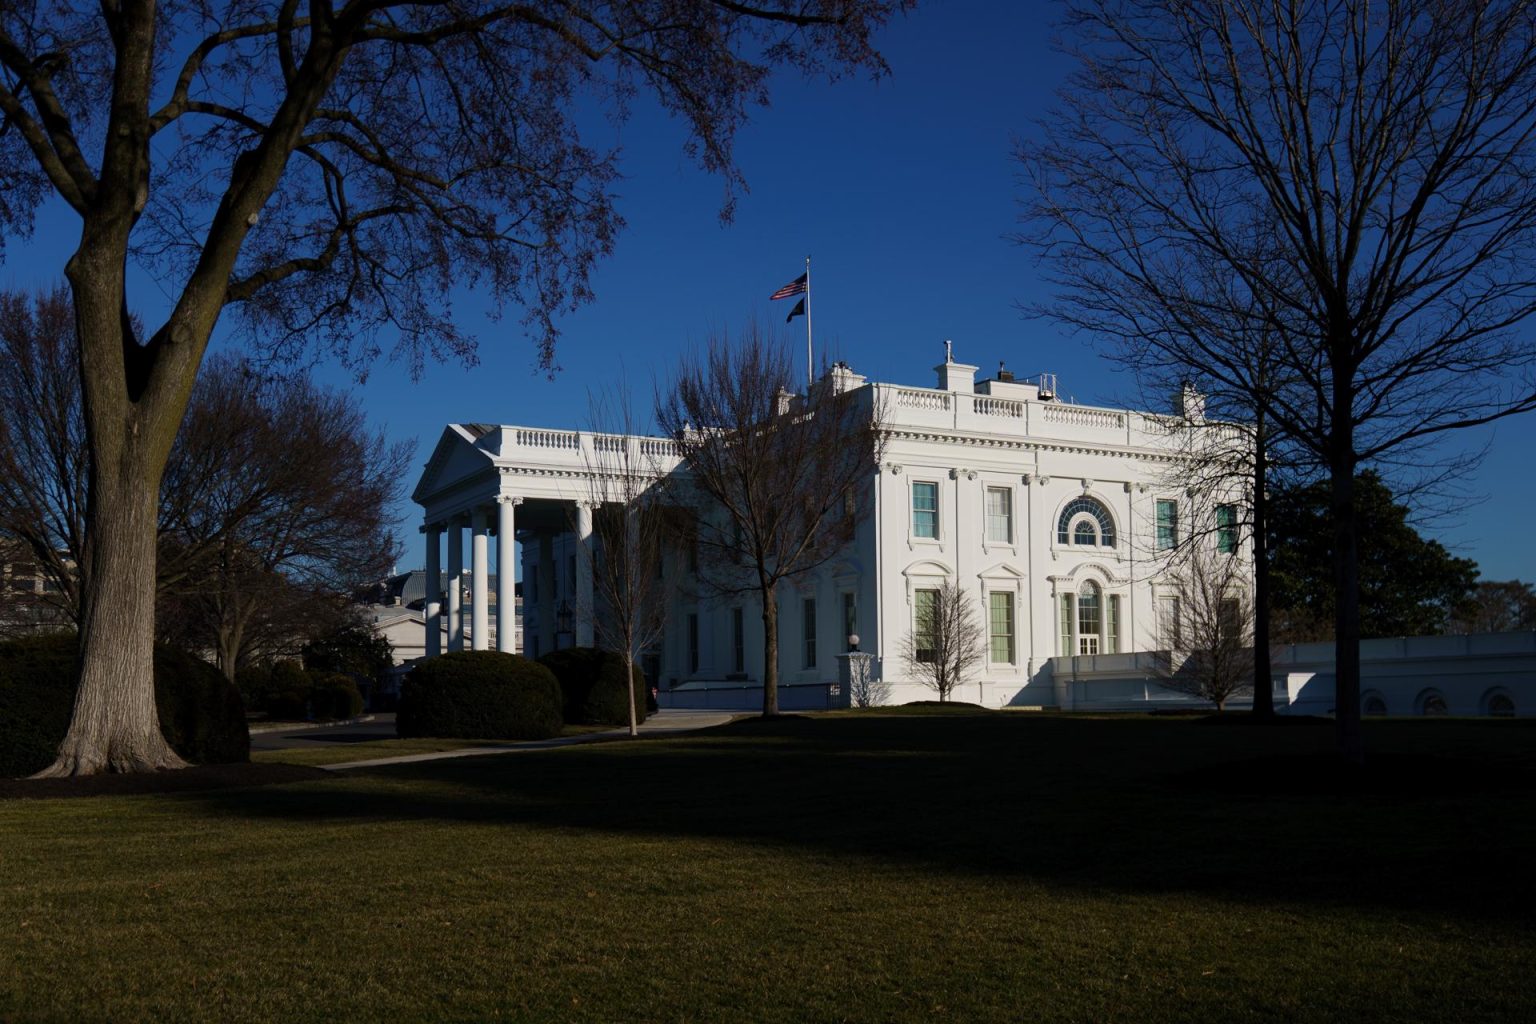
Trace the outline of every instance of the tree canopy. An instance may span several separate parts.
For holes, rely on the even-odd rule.
[[[1396,500],[1378,473],[1366,470],[1357,477],[1360,550],[1361,638],[1439,634],[1448,630],[1456,617],[1464,615],[1477,582],[1478,568],[1473,560],[1454,556],[1438,541],[1426,539],[1412,526],[1409,509]],[[1293,488],[1276,496],[1270,524],[1269,543],[1273,569],[1273,608],[1276,640],[1292,642],[1330,638],[1334,613],[1332,518],[1326,481]]]

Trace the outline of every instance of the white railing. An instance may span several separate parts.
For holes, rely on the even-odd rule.
[[[1022,402],[977,395],[974,400],[974,411],[980,415],[1020,418],[1024,416],[1024,406]]]
[[[1043,414],[1045,422],[1102,428],[1125,428],[1125,417],[1123,413],[1052,403],[1044,407]]]
[[[896,405],[900,407],[934,411],[948,411],[951,407],[951,397],[950,393],[922,390],[896,389]]]
[[[570,450],[580,450],[580,436],[578,432],[568,431],[525,429],[517,429],[515,441],[518,446],[536,448]]]
[[[676,457],[680,454],[676,443],[670,439],[652,438],[641,438],[641,454],[650,457]]]

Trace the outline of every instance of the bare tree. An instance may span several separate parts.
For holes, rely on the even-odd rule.
[[[158,730],[151,671],[157,502],[161,477],[209,339],[226,305],[235,305],[240,325],[290,355],[312,342],[361,367],[388,343],[417,370],[427,352],[469,359],[475,342],[456,327],[449,305],[456,288],[483,284],[499,303],[520,306],[546,367],[554,367],[555,315],[591,298],[590,272],[622,226],[610,193],[617,157],[585,146],[577,130],[578,91],[621,117],[640,91],[684,121],[690,152],[737,190],[732,138],[778,65],[812,73],[885,68],[870,41],[875,29],[912,0],[625,0],[545,5],[477,0],[247,0],[170,5],[141,0],[97,4],[0,4],[0,229],[26,233],[38,203],[55,196],[80,219],[79,243],[65,268],[74,299],[89,455],[82,612],[82,669],[71,725],[49,776],[181,766]],[[134,329],[127,287],[130,262],[140,262],[168,289],[170,311],[156,327]]]
[[[866,708],[884,705],[890,700],[891,686],[882,676],[876,676],[872,670],[872,656],[866,655],[861,658],[856,658],[850,665],[850,691],[849,696],[851,707]]]
[[[667,603],[667,585],[658,572],[667,530],[667,518],[660,506],[659,459],[645,449],[645,440],[637,436],[636,421],[627,391],[590,398],[593,447],[587,465],[588,502],[593,506],[593,540],[586,554],[591,563],[594,596],[601,608],[583,610],[594,618],[598,644],[623,656],[626,680],[633,680],[636,661],[663,633]],[[637,735],[639,716],[632,684],[627,686],[630,736]]]
[[[1191,544],[1189,553],[1170,576],[1180,593],[1180,620],[1177,626],[1177,637],[1165,636],[1168,658],[1162,667],[1162,686],[1212,702],[1220,713],[1232,697],[1253,692],[1254,607],[1250,593],[1250,574],[1238,553],[1224,551],[1219,544],[1200,542]]]
[[[398,555],[390,509],[400,497],[414,445],[387,442],[381,431],[370,430],[358,398],[299,377],[275,381],[259,379],[244,361],[223,357],[206,366],[170,459],[162,503],[161,560],[167,567],[162,586],[213,649],[226,676],[285,635],[307,641],[302,618],[316,614],[314,636],[334,617],[319,613],[327,601],[344,601],[362,586],[385,575]]]
[[[850,388],[855,379],[842,367],[831,369],[803,396],[791,392],[796,376],[787,350],[753,324],[734,340],[724,332],[715,336],[702,356],[686,358],[668,392],[657,397],[657,423],[678,447],[682,471],[665,477],[673,505],[693,508],[702,582],[717,594],[755,594],[760,603],[764,632],[763,715],[778,714],[778,585],[814,571],[836,555],[852,539],[860,505],[870,501],[871,483],[884,443],[881,415],[871,388]]]
[[[1341,752],[1360,761],[1359,565],[1355,481],[1358,468],[1463,428],[1536,408],[1536,346],[1514,333],[1536,310],[1528,269],[1536,238],[1536,13],[1514,0],[1467,5],[1445,0],[1337,0],[1302,5],[1238,0],[1172,5],[1153,0],[1070,0],[1066,28],[1081,68],[1064,92],[1064,107],[1022,153],[1037,195],[1029,214],[1069,322],[1156,348],[1194,336],[1210,321],[1212,350],[1226,350],[1234,318],[1249,318],[1248,337],[1267,329],[1279,344],[1285,386],[1257,397],[1271,427],[1304,448],[1330,478],[1335,512],[1337,723]]]
[[[956,687],[962,684],[971,668],[986,656],[988,636],[977,616],[972,596],[947,578],[939,587],[914,590],[913,627],[902,640],[901,651],[911,673],[936,692],[941,702],[947,702]]]
[[[80,613],[80,583],[77,566],[84,549],[87,468],[85,431],[80,405],[79,370],[69,292],[61,287],[36,294],[0,290],[0,536],[11,538],[13,550],[24,550],[36,573],[50,584],[35,600],[50,613],[47,618],[78,626]]]

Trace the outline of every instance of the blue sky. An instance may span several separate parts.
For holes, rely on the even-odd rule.
[[[588,388],[628,386],[638,411],[649,413],[653,377],[665,377],[680,353],[720,328],[734,329],[754,315],[778,326],[791,303],[765,301],[769,292],[800,274],[807,254],[813,258],[813,310],[818,356],[847,359],[857,371],[878,379],[928,385],[948,337],[959,359],[994,373],[1000,359],[1019,375],[1056,372],[1062,393],[1085,403],[1122,404],[1137,392],[1133,381],[1116,373],[1085,340],[1022,317],[1017,305],[1046,295],[1030,254],[1009,241],[1020,195],[1011,142],[1047,113],[1068,66],[1049,46],[1053,4],[934,0],[889,28],[880,42],[894,73],[881,81],[806,82],[784,75],[773,85],[773,107],[759,111],[738,139],[738,158],[750,186],[731,225],[718,223],[723,183],[697,170],[682,152],[682,127],[640,105],[631,121],[589,141],[623,146],[620,210],[629,222],[615,253],[595,274],[596,302],[562,321],[561,371],[552,382],[534,367],[535,352],[512,311],[500,323],[489,320],[483,297],[467,294],[456,304],[459,322],[480,337],[479,365],[429,364],[424,380],[412,382],[403,366],[380,362],[358,389],[372,416],[395,438],[415,438],[421,464],[448,421],[486,421],[560,427],[585,426]],[[1428,530],[1459,554],[1478,559],[1486,578],[1536,578],[1536,544],[1508,527],[1536,502],[1536,477],[1523,462],[1536,439],[1536,420],[1524,418],[1456,440],[1470,449],[1492,440],[1492,451],[1463,487],[1483,499]],[[60,274],[77,226],[66,216],[49,213],[31,243],[9,245],[0,283],[24,286]],[[402,568],[421,564],[416,507],[407,505],[399,535],[409,546]],[[321,375],[338,384],[354,383],[336,368],[322,366]],[[803,321],[795,320],[785,336],[804,344]]]

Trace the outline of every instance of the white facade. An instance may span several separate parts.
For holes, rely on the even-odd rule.
[[[838,660],[852,631],[896,702],[932,697],[900,656],[919,593],[951,579],[975,598],[977,616],[991,634],[988,653],[952,697],[991,706],[1063,704],[1051,667],[1053,657],[1156,649],[1176,611],[1175,592],[1156,572],[1156,553],[1170,534],[1188,528],[1192,513],[1163,416],[1062,403],[1033,383],[974,379],[975,367],[950,361],[938,366],[936,388],[869,383],[840,367],[841,385],[881,412],[888,439],[848,548],[818,571],[780,589],[781,706],[787,709],[847,703],[838,686]],[[488,539],[515,530],[521,545],[525,653],[593,643],[589,469],[595,450],[629,444],[664,472],[677,471],[670,441],[513,426],[454,424],[447,428],[413,496],[424,508],[428,575],[444,557],[437,539],[447,537],[447,571],[464,564],[464,528],[475,527],[471,574],[489,573]],[[760,703],[762,628],[759,611],[751,602],[702,594],[686,555],[678,552],[663,571],[676,574],[665,636],[646,667],[666,703],[749,707]],[[436,614],[447,618],[448,647],[463,643],[456,622],[479,622],[484,604],[456,610],[429,594],[429,639]],[[513,573],[499,554],[501,581],[510,588]]]

